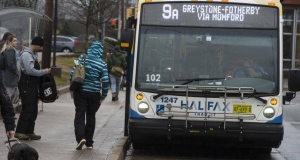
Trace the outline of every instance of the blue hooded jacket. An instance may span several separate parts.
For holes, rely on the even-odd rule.
[[[103,46],[100,42],[96,41],[95,41],[88,50],[87,53],[85,61],[85,71],[86,69],[85,79],[83,84],[80,90],[84,91],[93,92],[98,92],[98,94],[102,88],[102,90],[101,100],[103,100],[106,98],[109,87],[109,79],[108,75],[107,66],[105,62],[101,59],[103,52]],[[83,55],[80,55],[78,59],[79,63],[84,64]],[[70,83],[75,69],[75,65],[71,70],[70,77]],[[101,79],[102,85],[101,87],[100,81]]]

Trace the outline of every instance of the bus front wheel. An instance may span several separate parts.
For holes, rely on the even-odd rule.
[[[256,151],[257,153],[262,154],[271,154],[272,148],[257,148]]]

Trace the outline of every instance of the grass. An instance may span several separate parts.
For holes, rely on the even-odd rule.
[[[62,57],[57,57],[56,59],[56,63],[59,65],[68,66],[69,67],[73,67],[74,65],[74,60],[78,59],[76,58],[78,57],[72,57],[68,56],[70,57],[64,56],[60,56]]]
[[[70,84],[69,81],[70,83],[69,78],[69,76],[70,72],[68,72],[62,71],[62,73],[61,77],[54,76],[54,77],[56,84],[57,87],[62,87]]]
[[[65,86],[70,85],[69,77],[70,73],[71,70],[74,65],[74,60],[78,58],[78,55],[74,56],[57,56],[56,59],[56,63],[59,68],[62,68],[61,75],[61,77],[54,76],[54,77],[57,87],[61,87]]]

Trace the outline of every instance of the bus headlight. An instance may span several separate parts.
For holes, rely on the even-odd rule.
[[[275,114],[275,109],[272,107],[266,107],[263,112],[263,115],[267,118],[272,118]]]
[[[138,109],[139,112],[144,114],[148,112],[149,110],[149,105],[147,103],[143,102],[141,102],[140,104],[139,102]]]

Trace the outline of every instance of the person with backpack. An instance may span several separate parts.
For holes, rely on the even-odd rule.
[[[40,66],[38,62],[37,52],[42,50],[43,45],[44,41],[42,37],[34,37],[29,48],[25,47],[21,54],[20,62],[21,72],[21,76],[18,85],[19,90],[22,104],[22,110],[19,117],[16,130],[15,137],[22,140],[37,140],[41,139],[41,136],[34,133],[35,121],[37,117],[38,109],[38,96],[40,81],[40,77],[46,74],[50,74],[52,69],[48,68],[40,70]]]
[[[81,150],[84,144],[89,149],[93,149],[93,137],[95,129],[95,125],[96,121],[95,115],[98,110],[100,106],[107,96],[109,85],[107,66],[105,62],[101,59],[103,52],[103,46],[99,41],[94,41],[88,50],[86,55],[80,55],[77,62],[85,67],[85,76],[84,81],[78,90],[74,90],[73,95],[74,103],[76,108],[75,111],[75,117],[74,121],[75,131],[75,135],[77,143],[76,150]],[[73,75],[74,77],[75,66],[74,66],[70,73],[70,83],[72,80]],[[101,89],[103,91],[100,93]]]
[[[7,63],[3,71],[3,82],[6,87],[9,97],[12,97],[13,92],[15,87],[17,87],[18,86],[19,76],[16,59],[16,51],[14,47],[18,46],[17,45],[17,40],[16,36],[12,35],[10,35],[7,39],[5,44],[0,52],[2,52],[2,54],[5,54],[6,61]]]
[[[126,70],[126,62],[125,57],[121,51],[120,53],[120,46],[116,44],[114,52],[108,57],[108,59],[107,64],[111,83],[112,101],[118,101],[119,97],[118,98],[121,83],[121,79],[124,74],[125,68]],[[123,72],[123,73],[119,73],[122,72],[122,71],[117,71],[113,69],[118,68],[123,70]]]

